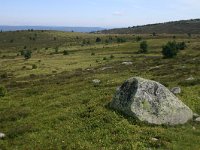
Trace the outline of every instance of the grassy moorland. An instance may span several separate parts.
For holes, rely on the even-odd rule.
[[[6,87],[7,93],[4,97],[0,97],[0,132],[5,133],[6,137],[0,141],[0,149],[42,149],[145,149],[149,148],[154,149],[199,149],[200,145],[200,124],[191,121],[184,125],[170,127],[149,125],[123,115],[110,109],[108,106],[117,87],[121,85],[123,81],[133,76],[138,76],[158,81],[169,88],[176,86],[180,86],[183,92],[177,96],[195,112],[200,114],[200,35],[193,35],[189,38],[187,34],[179,35],[164,35],[140,35],[149,44],[149,52],[146,54],[138,54],[139,44],[135,39],[137,35],[114,35],[71,33],[48,31],[20,31],[18,32],[4,32],[0,33],[0,85]],[[187,43],[187,48],[179,53],[177,57],[170,59],[163,59],[161,53],[162,45],[172,40],[183,41]],[[28,49],[32,51],[32,57],[26,61],[19,53],[24,49]],[[93,85],[92,79],[98,79],[102,82],[98,85]],[[134,65],[122,65],[126,61],[131,61]],[[192,81],[185,80],[191,77],[195,78]],[[98,36],[102,41],[96,42]],[[65,49],[69,54],[63,55]],[[151,138],[158,138],[157,142]]]

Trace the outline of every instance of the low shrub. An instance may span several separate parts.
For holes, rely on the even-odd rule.
[[[4,97],[6,95],[7,91],[5,87],[4,86],[0,86],[0,97]]]
[[[35,64],[33,64],[32,67],[32,69],[37,69],[37,65]]]
[[[63,53],[63,55],[69,55],[69,52],[66,50],[64,50]]]

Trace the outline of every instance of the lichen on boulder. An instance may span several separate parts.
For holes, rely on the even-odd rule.
[[[138,77],[133,77],[124,82],[120,88],[118,88],[115,94],[111,103],[110,102],[110,107],[125,114],[129,116],[135,117],[141,121],[143,121],[147,122],[151,124],[166,124],[170,125],[183,124],[185,123],[193,117],[193,113],[192,110],[181,101],[171,92],[164,86],[161,84],[155,81],[145,79]]]

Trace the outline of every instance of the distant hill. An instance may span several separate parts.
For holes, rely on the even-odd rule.
[[[5,31],[10,31],[25,30],[33,29],[34,30],[50,30],[63,31],[72,32],[70,31],[79,32],[93,32],[98,31],[105,30],[105,28],[97,27],[65,27],[57,26],[59,27],[53,26],[0,26],[0,30]]]
[[[106,30],[101,31],[101,33],[110,34],[147,34],[157,33],[162,34],[160,33],[175,34],[180,34],[187,33],[196,34],[200,34],[200,19],[193,19],[189,20],[185,20],[170,22],[163,23],[151,24],[140,26],[136,26],[125,28],[118,28],[114,29]]]

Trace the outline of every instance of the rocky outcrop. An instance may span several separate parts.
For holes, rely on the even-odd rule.
[[[181,101],[172,93],[165,87],[159,83],[155,81],[145,79],[138,77],[133,77],[123,83],[121,87],[117,89],[115,96],[113,98],[112,102],[110,103],[110,107],[123,113],[130,116],[138,118],[140,121],[144,121],[149,123],[152,124],[166,124],[170,125],[183,124],[185,123],[193,117],[193,113],[191,109],[188,107]]]

